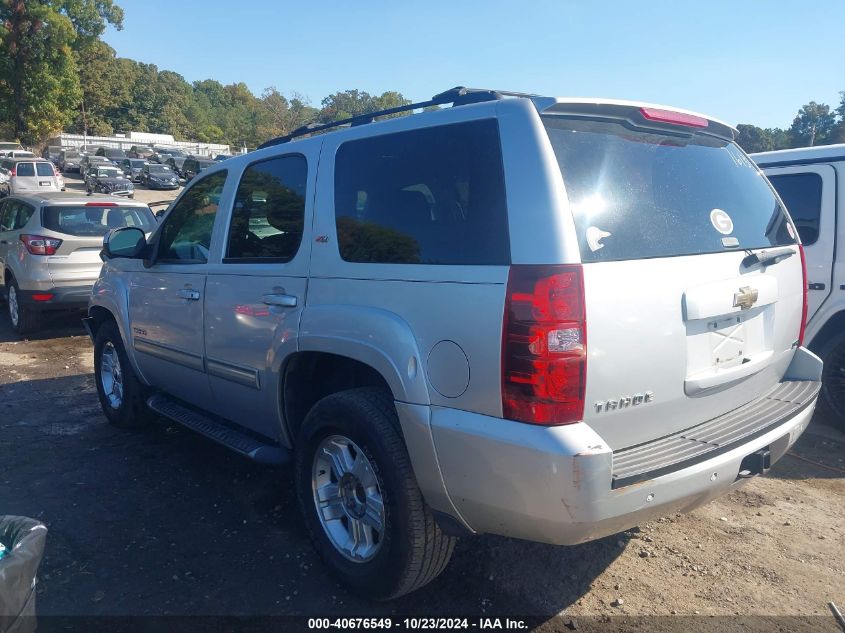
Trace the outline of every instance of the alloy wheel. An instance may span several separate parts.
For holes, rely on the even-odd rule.
[[[100,379],[102,388],[110,406],[114,409],[119,409],[123,401],[123,385],[122,372],[119,359],[116,348],[111,341],[107,341],[102,348],[100,360]]]

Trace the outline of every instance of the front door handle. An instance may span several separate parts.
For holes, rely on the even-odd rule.
[[[262,298],[263,303],[270,306],[289,307],[296,307],[297,303],[297,297],[292,295],[284,294],[265,294]]]
[[[196,301],[200,299],[200,292],[189,288],[185,288],[178,291],[178,296],[183,299]]]

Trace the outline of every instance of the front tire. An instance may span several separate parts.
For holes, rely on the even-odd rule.
[[[841,333],[825,343],[819,354],[824,363],[821,394],[819,401],[819,407],[825,416],[838,425],[841,429],[845,430],[845,333]]]
[[[7,290],[7,307],[9,316],[13,330],[19,335],[24,335],[30,333],[38,327],[40,320],[40,313],[31,306],[22,302],[20,288],[15,280],[12,278]]]
[[[432,581],[447,566],[456,540],[441,531],[417,484],[402,437],[392,398],[380,389],[360,388],[333,394],[319,401],[308,414],[298,435],[295,456],[296,489],[301,511],[314,547],[325,563],[354,591],[371,599],[388,600],[409,593]]]
[[[108,321],[100,326],[95,336],[94,353],[95,376],[98,396],[103,411],[110,423],[119,428],[136,428],[148,424],[151,414],[145,403],[145,389],[138,379],[128,359],[118,327],[114,321]]]

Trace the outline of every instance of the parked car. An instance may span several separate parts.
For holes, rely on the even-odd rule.
[[[140,182],[141,173],[146,162],[144,159],[132,158],[124,158],[119,163],[120,168],[126,176],[128,178],[133,182]]]
[[[153,153],[153,148],[146,146],[136,146],[131,147],[127,154],[128,158],[137,158],[147,160]]]
[[[61,152],[64,148],[60,146],[45,146],[42,152],[42,158],[50,161],[55,165],[57,165],[60,157]]]
[[[148,163],[143,168],[140,177],[140,183],[150,189],[175,189],[179,187],[179,179],[178,175],[165,165]]]
[[[184,178],[182,168],[186,159],[187,158],[170,156],[171,157],[167,158],[164,164],[168,166],[175,173],[181,178]]]
[[[218,164],[218,161],[191,156],[184,160],[181,170],[181,174],[186,181],[190,181],[203,171]]]
[[[80,163],[82,159],[82,155],[77,150],[69,149],[65,149],[60,152],[57,166],[61,172],[67,173],[70,172],[80,172]]]
[[[104,268],[92,294],[86,325],[94,341],[95,378],[103,413],[117,427],[141,426],[154,410],[262,464],[293,460],[294,485],[307,530],[322,559],[347,585],[374,598],[392,598],[427,584],[447,566],[456,534],[490,533],[555,544],[580,544],[677,511],[688,511],[766,471],[788,451],[810,421],[820,386],[821,360],[803,347],[804,273],[795,227],[765,178],[734,141],[735,129],[704,115],[632,102],[547,98],[455,89],[408,110],[453,102],[453,107],[375,122],[378,112],[335,124],[334,132],[297,140],[275,139],[258,150],[209,167],[185,188],[149,239],[134,227],[113,231],[103,245]]]
[[[101,148],[97,150],[96,155],[105,157],[110,160],[114,164],[119,164],[121,160],[127,157],[126,151],[116,148]]]
[[[17,195],[0,200],[0,281],[12,326],[20,335],[37,329],[41,312],[60,309],[84,309],[102,264],[98,254],[104,235],[112,228],[133,226],[148,232],[157,224],[149,207],[141,203],[113,197],[100,197],[95,201],[80,194],[35,192]]]
[[[820,399],[820,409],[845,429],[845,294],[845,252],[845,234],[838,228],[845,225],[845,200],[837,193],[845,176],[845,144],[833,145],[758,153],[750,155],[761,168],[787,207],[800,236],[806,261],[808,288],[808,306],[805,344],[824,360],[823,384]]]
[[[94,193],[102,193],[117,196],[126,196],[130,198],[134,198],[134,186],[119,167],[112,165],[95,165],[88,170],[85,178],[86,190],[89,194]]]
[[[107,158],[103,156],[85,154],[80,161],[80,174],[83,179],[86,177],[87,172],[92,166],[101,165],[113,165],[113,163]]]
[[[5,152],[4,156],[8,158],[35,158],[35,153],[25,150],[10,150]]]
[[[24,149],[20,143],[11,141],[0,141],[0,154],[10,151],[15,150],[22,150]]]
[[[16,195],[21,193],[38,192],[61,191],[65,188],[64,182],[51,162],[38,158],[33,159],[23,158],[7,158],[0,161],[0,196]]]
[[[232,157],[232,155],[226,154],[218,154],[214,156],[213,160],[218,162],[226,160]]]

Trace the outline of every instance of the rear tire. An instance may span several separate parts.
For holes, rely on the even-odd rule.
[[[153,416],[145,404],[146,389],[137,378],[127,356],[117,324],[113,321],[107,321],[98,328],[95,338],[94,355],[95,378],[99,400],[104,413],[110,423],[119,428],[136,428],[145,426]]]
[[[308,414],[298,435],[295,451],[296,488],[301,511],[314,547],[323,560],[342,581],[355,592],[372,599],[387,600],[409,593],[430,582],[444,570],[452,554],[455,539],[441,531],[417,484],[400,429],[392,398],[380,389],[360,388],[329,395],[318,402]],[[355,543],[349,550],[342,546],[344,536],[348,536],[347,544]],[[339,478],[340,462],[349,466]]]
[[[841,429],[845,430],[845,331],[826,342],[818,352],[824,363],[822,378],[822,387],[819,402],[819,408],[825,417],[837,425]]]
[[[7,309],[13,330],[19,335],[25,335],[37,329],[40,322],[40,313],[34,307],[22,302],[20,289],[16,281],[12,278],[7,290]]]

